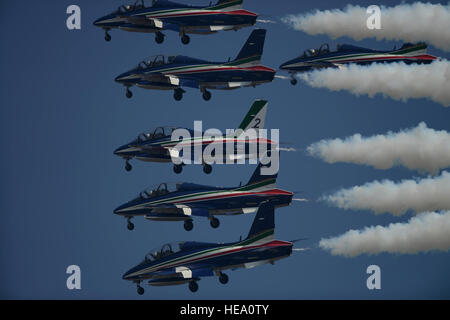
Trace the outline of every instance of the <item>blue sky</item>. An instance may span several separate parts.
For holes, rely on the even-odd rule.
[[[94,20],[118,7],[122,1],[41,1],[4,2],[0,3],[1,54],[1,103],[0,114],[3,155],[1,159],[1,282],[0,297],[26,299],[271,299],[347,299],[450,298],[449,254],[440,252],[411,255],[384,254],[351,258],[333,256],[317,247],[320,238],[340,235],[348,230],[409,220],[410,216],[375,215],[367,211],[343,211],[316,200],[321,194],[379,179],[401,180],[419,175],[402,167],[385,170],[347,164],[328,164],[307,155],[304,149],[310,144],[324,138],[343,137],[356,133],[367,136],[416,126],[422,121],[435,130],[450,130],[450,109],[425,99],[410,100],[406,103],[379,96],[371,98],[299,85],[292,87],[287,80],[276,79],[273,83],[228,92],[214,91],[211,101],[205,102],[197,90],[188,90],[181,102],[175,102],[170,92],[135,89],[133,99],[125,99],[125,90],[113,81],[114,77],[130,68],[147,56],[157,54],[180,54],[218,61],[235,56],[251,32],[251,28],[208,36],[192,36],[189,46],[182,45],[176,33],[168,32],[164,44],[156,45],[153,35],[111,32],[112,42],[103,41],[103,32],[91,24]],[[276,210],[276,238],[285,240],[308,237],[301,245],[312,248],[275,263],[252,269],[229,272],[230,281],[225,287],[215,278],[202,278],[199,291],[193,295],[185,286],[147,288],[144,296],[138,297],[134,285],[121,279],[123,273],[142,259],[149,249],[167,242],[182,240],[217,242],[234,241],[247,234],[254,215],[224,217],[219,229],[212,229],[206,219],[196,219],[194,231],[187,233],[180,223],[153,222],[136,219],[134,232],[127,231],[125,219],[113,215],[112,210],[148,186],[159,182],[180,180],[214,185],[233,186],[249,178],[256,166],[215,166],[211,175],[204,175],[200,166],[186,167],[180,176],[174,174],[170,165],[133,162],[133,172],[125,172],[123,161],[112,154],[113,150],[146,129],[161,125],[193,126],[193,120],[203,120],[204,127],[224,129],[237,127],[255,98],[269,99],[266,128],[280,128],[280,140],[292,142],[300,151],[282,154],[278,186],[286,190],[302,191],[311,201]],[[332,40],[325,36],[310,36],[279,23],[259,25],[268,29],[262,64],[275,68],[304,50],[328,42],[333,46],[340,41],[381,49],[390,48],[401,42],[366,40],[357,42],[346,38]],[[244,7],[277,21],[288,13],[299,13],[315,9],[342,8],[348,1],[267,1],[245,0]],[[69,32],[66,27],[66,7],[71,4],[80,5],[82,13],[82,30]],[[372,264],[380,265],[382,274],[382,289],[371,291],[366,288],[366,267]],[[67,290],[65,269],[72,264],[80,265],[82,274],[81,290]],[[429,53],[449,59],[449,54],[430,46]],[[352,2],[367,7],[370,1]],[[384,1],[385,5],[395,5],[397,1]],[[204,5],[210,1],[195,1]]]

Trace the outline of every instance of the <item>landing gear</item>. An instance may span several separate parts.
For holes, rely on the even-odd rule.
[[[181,42],[186,45],[190,42],[190,38],[189,36],[184,34],[181,38]]]
[[[107,32],[109,31],[105,31],[105,41],[109,42],[110,40],[111,42],[111,37],[109,33]]]
[[[210,224],[212,228],[218,228],[220,224],[220,223],[219,219],[218,219],[214,217],[210,220]]]
[[[137,285],[137,292],[139,295],[143,295],[145,291],[144,288],[143,288],[139,285]]]
[[[133,94],[129,88],[130,87],[127,87],[126,92],[126,97],[130,99],[131,97],[132,99]]]
[[[182,165],[175,165],[173,166],[173,170],[176,174],[180,174],[181,173],[183,168],[182,169]]]
[[[180,88],[178,88],[174,90],[174,98],[176,101],[180,101],[181,100],[183,96],[184,90]]]
[[[127,229],[131,231],[132,230],[134,229],[134,225],[131,221],[131,217],[130,217],[128,218],[127,219]]]
[[[290,80],[290,82],[293,86],[297,84],[297,79],[293,78]]]
[[[132,165],[127,161],[126,160],[125,169],[127,172],[128,172],[132,170]]]
[[[160,44],[163,43],[164,39],[164,34],[163,34],[160,32],[156,32],[155,37],[155,39],[156,43]]]
[[[191,231],[193,228],[193,222],[190,218],[188,221],[187,219],[184,223],[184,229],[187,231]]]
[[[199,286],[198,285],[196,281],[195,280],[191,280],[193,281],[189,282],[189,289],[191,292],[195,292],[198,291]]]
[[[212,166],[208,164],[205,163],[203,166],[203,172],[206,174],[210,174],[212,171]]]
[[[204,90],[202,96],[205,101],[209,101],[211,98],[211,92],[210,92],[206,90]]]
[[[229,280],[228,274],[227,276],[226,274],[221,272],[219,276],[219,282],[223,284],[227,284]]]

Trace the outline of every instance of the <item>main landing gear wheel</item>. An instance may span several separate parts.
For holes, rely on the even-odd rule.
[[[182,99],[183,95],[183,91],[180,89],[176,89],[174,92],[174,98],[176,101],[180,101]]]
[[[221,273],[219,277],[219,279],[220,283],[225,284],[227,284],[229,280],[229,278],[227,274]]]
[[[176,174],[180,174],[181,173],[183,168],[182,169],[182,165],[175,165],[173,166],[173,170]]]
[[[205,174],[210,174],[212,171],[212,166],[208,164],[204,164],[203,166],[203,170]]]
[[[219,219],[218,219],[214,217],[214,218],[210,220],[210,224],[212,228],[218,228],[220,224],[220,223]]]
[[[145,291],[144,288],[142,288],[139,284],[137,287],[137,292],[139,295],[143,295]]]
[[[202,96],[205,101],[209,101],[211,98],[211,92],[210,92],[206,90],[205,90],[202,95]]]
[[[127,221],[127,229],[131,231],[132,230],[134,229],[134,224],[129,220],[132,218],[128,218]]]
[[[193,280],[193,282],[192,280],[189,284],[189,289],[191,292],[195,292],[198,291],[199,286],[198,286],[197,282]]]
[[[190,42],[190,37],[187,35],[183,35],[181,38],[181,42],[186,45]]]
[[[127,88],[126,93],[126,97],[130,99],[131,97],[132,99],[133,94],[129,88]]]
[[[164,39],[164,35],[161,32],[157,32],[155,35],[155,39],[156,43],[160,44],[163,43]]]
[[[125,165],[125,170],[128,172],[132,170],[132,165],[127,161]]]
[[[191,231],[193,228],[193,222],[190,218],[190,220],[186,220],[184,223],[184,229],[187,231]]]
[[[290,82],[292,85],[296,85],[297,83],[297,79],[293,78],[290,80]]]
[[[109,33],[106,31],[105,34],[105,41],[109,42],[110,40],[111,42],[111,37]]]

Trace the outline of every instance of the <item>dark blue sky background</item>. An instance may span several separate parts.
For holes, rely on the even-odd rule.
[[[319,239],[342,234],[348,230],[409,220],[411,216],[394,217],[388,214],[376,216],[368,211],[344,211],[314,200],[325,193],[379,179],[401,180],[419,175],[402,167],[387,170],[344,164],[331,165],[305,155],[305,147],[323,138],[343,137],[356,133],[369,135],[416,126],[420,121],[437,130],[450,130],[450,109],[425,99],[410,100],[406,103],[379,96],[371,98],[299,85],[292,87],[287,80],[276,79],[273,83],[227,92],[213,91],[212,101],[205,102],[197,90],[188,90],[181,102],[175,102],[170,92],[135,89],[133,100],[125,99],[125,89],[113,81],[115,76],[152,54],[181,54],[218,61],[236,56],[250,32],[251,28],[208,36],[192,36],[189,46],[182,45],[177,34],[168,31],[164,44],[157,46],[152,35],[113,31],[111,43],[105,43],[103,32],[91,24],[94,20],[118,7],[122,1],[23,1],[0,2],[1,64],[1,92],[0,125],[2,144],[0,209],[1,213],[0,298],[54,299],[107,298],[138,298],[134,285],[121,279],[123,273],[142,259],[150,248],[175,240],[193,240],[213,242],[235,241],[248,232],[254,215],[223,217],[220,229],[212,230],[207,219],[197,218],[193,232],[185,232],[181,223],[153,222],[136,218],[134,232],[127,231],[125,219],[113,215],[112,210],[149,185],[165,181],[188,181],[214,185],[233,186],[249,178],[255,166],[214,166],[213,174],[206,176],[199,165],[186,167],[181,175],[175,175],[170,165],[133,162],[134,170],[125,173],[123,161],[112,154],[113,150],[146,129],[161,125],[177,125],[192,127],[194,120],[203,120],[205,128],[236,128],[255,98],[269,99],[266,128],[280,128],[280,140],[293,143],[300,151],[282,154],[278,186],[293,191],[303,190],[311,201],[276,210],[276,238],[285,240],[308,237],[300,246],[312,248],[275,263],[248,270],[229,271],[230,281],[225,287],[215,278],[203,278],[198,293],[192,294],[185,285],[172,287],[147,287],[143,299],[226,299],[385,298],[450,298],[450,254],[440,252],[412,255],[384,254],[351,258],[335,257],[317,247]],[[333,41],[325,36],[309,36],[278,23],[264,25],[268,30],[262,64],[275,68],[304,50],[328,42],[334,47],[337,42],[357,42],[344,38]],[[267,1],[245,0],[244,7],[276,20],[288,13],[300,13],[314,9],[343,8],[348,1]],[[82,9],[82,31],[69,31],[66,27],[66,7],[77,3]],[[80,265],[82,272],[82,290],[67,291],[65,269],[72,264]],[[381,266],[382,290],[369,291],[366,287],[366,267],[372,264]],[[371,39],[358,42],[362,46],[387,49],[400,42],[377,41]],[[431,47],[429,53],[449,59],[449,54]],[[360,1],[352,4],[371,5],[372,1]],[[395,5],[398,1],[384,1],[385,5]],[[205,4],[210,1],[190,1]]]

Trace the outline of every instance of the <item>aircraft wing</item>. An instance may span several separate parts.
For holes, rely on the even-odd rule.
[[[163,27],[163,23],[162,21],[158,19],[142,17],[134,16],[121,16],[120,18],[124,19],[128,22],[132,24],[142,26],[155,28],[160,29],[164,28]]]
[[[157,219],[158,217],[162,218],[179,217],[188,218],[191,216],[202,216],[209,217],[210,212],[208,207],[195,206],[191,206],[183,204],[163,204],[152,208],[151,213],[145,217],[151,219]]]
[[[214,276],[214,271],[211,267],[207,266],[203,266],[194,268],[191,268],[187,266],[178,266],[172,268],[159,271],[155,273],[158,276],[154,280],[150,280],[149,283],[154,282],[160,281],[168,278],[173,280],[176,279],[186,279],[186,280],[209,276]]]
[[[151,72],[153,73],[144,74],[142,77],[143,80],[145,80],[153,82],[160,82],[169,83],[176,86],[183,87],[199,88],[199,82],[195,79],[181,75],[164,74],[157,72]]]

